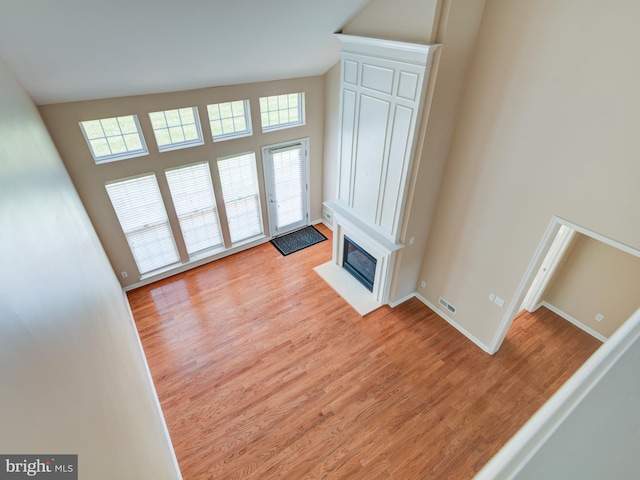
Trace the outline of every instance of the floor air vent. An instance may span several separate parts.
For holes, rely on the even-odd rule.
[[[454,315],[455,315],[457,309],[443,298],[441,296],[439,299],[439,303],[444,307],[450,312]]]

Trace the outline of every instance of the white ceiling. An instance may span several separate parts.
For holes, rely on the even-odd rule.
[[[180,90],[322,74],[339,59],[339,43],[332,34],[338,31],[368,0],[0,0],[0,55],[10,67],[37,104],[43,104]]]

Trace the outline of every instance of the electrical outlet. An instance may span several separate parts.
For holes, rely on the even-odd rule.
[[[488,299],[489,297],[489,299],[492,303],[496,297],[494,293],[490,293]]]
[[[413,245],[414,243],[414,237],[412,237],[414,236],[410,237],[409,241],[409,245]]]
[[[128,278],[128,273],[126,271],[122,271],[121,273],[121,277],[124,279]]]
[[[602,314],[598,313],[595,317],[595,319],[597,322],[601,322],[603,320],[604,316]]]
[[[422,289],[426,288],[426,283],[425,281],[421,281],[421,288],[424,288]]]
[[[501,308],[504,306],[504,300],[498,296],[497,295],[493,301],[495,304]]]

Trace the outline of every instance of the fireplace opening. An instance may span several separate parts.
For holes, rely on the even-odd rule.
[[[370,291],[373,292],[373,287],[374,283],[376,266],[377,260],[345,235],[344,240],[343,269],[344,268]]]

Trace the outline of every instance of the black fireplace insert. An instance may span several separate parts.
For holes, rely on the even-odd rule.
[[[373,287],[374,283],[376,266],[377,260],[362,248],[345,235],[344,240],[343,269],[344,268],[370,291],[373,292]]]

